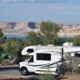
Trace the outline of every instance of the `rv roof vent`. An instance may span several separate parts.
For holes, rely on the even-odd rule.
[[[74,43],[72,42],[66,42],[62,45],[65,46],[74,46]]]

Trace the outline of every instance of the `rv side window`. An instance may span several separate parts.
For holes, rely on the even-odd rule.
[[[28,48],[27,52],[31,53],[35,51],[33,49],[29,49]]]
[[[37,60],[44,60],[47,61],[45,60],[50,61],[51,59],[51,54],[47,53],[37,53]]]

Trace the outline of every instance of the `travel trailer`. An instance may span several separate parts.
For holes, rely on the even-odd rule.
[[[70,54],[71,56],[78,55],[80,56],[79,52],[80,54],[80,47],[68,46],[31,46],[24,48],[22,51],[22,55],[27,55],[31,56],[29,59],[24,61],[25,62],[20,62],[20,70],[22,75],[25,75],[29,73],[29,72],[33,72],[39,74],[46,74],[48,72],[54,74],[58,74],[59,70],[59,67],[62,63],[62,58],[66,56],[64,55]]]

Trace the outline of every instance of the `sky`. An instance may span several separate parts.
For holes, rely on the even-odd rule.
[[[49,20],[53,22],[60,23],[79,23],[80,21],[80,0],[0,0],[0,22],[36,22],[49,21]]]

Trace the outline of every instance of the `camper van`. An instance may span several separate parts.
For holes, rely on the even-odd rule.
[[[20,66],[19,67],[22,75],[25,75],[29,73],[30,72],[36,73],[39,74],[46,74],[48,72],[52,74],[58,74],[59,70],[59,67],[62,63],[62,58],[66,56],[64,55],[71,54],[71,56],[73,56],[79,52],[80,52],[80,47],[68,46],[30,46],[28,47],[27,47],[23,49],[21,54],[23,55],[27,55],[31,57],[29,59],[22,62],[20,62]]]
[[[51,50],[47,49],[41,49],[37,50],[33,53],[27,54],[31,56],[29,59],[24,61],[25,62],[20,62],[20,70],[22,75],[25,75],[29,72],[33,72],[38,74],[41,73],[39,74],[44,73],[45,73],[49,71],[50,72],[53,74],[56,74],[57,66],[60,65],[61,61],[61,56],[60,51],[59,51],[56,49],[53,50],[49,49]]]

